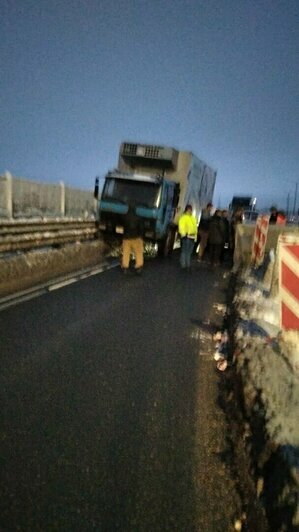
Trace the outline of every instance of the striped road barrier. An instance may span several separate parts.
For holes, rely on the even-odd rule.
[[[251,262],[256,268],[262,265],[264,258],[267,238],[269,225],[269,215],[259,215],[257,219],[255,229],[252,248]]]
[[[281,319],[281,328],[285,330],[299,330],[299,235],[284,234],[279,236],[278,243],[279,280],[279,290]]]

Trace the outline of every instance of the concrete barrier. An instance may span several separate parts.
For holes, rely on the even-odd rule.
[[[234,259],[234,269],[236,269],[250,265],[251,259],[253,240],[255,229],[255,224],[237,224],[236,229]],[[272,248],[276,251],[279,234],[290,233],[299,234],[299,226],[291,225],[270,225],[269,227],[265,249],[266,255]]]

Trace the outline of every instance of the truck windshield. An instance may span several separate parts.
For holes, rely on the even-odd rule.
[[[150,208],[159,207],[160,198],[161,184],[157,183],[130,180],[126,179],[107,178],[103,189],[102,198],[104,200],[109,200],[120,201],[118,202],[134,205],[142,205]]]

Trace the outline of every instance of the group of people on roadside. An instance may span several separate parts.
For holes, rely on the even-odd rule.
[[[180,264],[182,269],[190,269],[191,263],[191,259],[195,246],[198,251],[197,257],[198,262],[203,262],[208,249],[209,260],[212,267],[217,266],[224,260],[225,254],[225,249],[231,248],[232,236],[232,227],[229,218],[228,210],[224,210],[216,209],[213,214],[213,204],[209,202],[202,212],[198,227],[197,222],[192,213],[192,205],[187,205],[184,213],[179,220],[179,224],[178,228],[181,240],[181,249]]]
[[[211,267],[218,266],[225,258],[225,250],[231,249],[234,236],[234,230],[235,224],[242,220],[237,213],[233,219],[229,221],[229,211],[217,209],[213,212],[213,204],[209,202],[202,212],[199,225],[195,217],[192,213],[192,207],[190,204],[186,205],[184,212],[179,219],[178,226],[178,230],[181,242],[180,268],[189,270],[191,265],[191,258],[195,250],[198,251],[197,258],[198,262],[203,261],[208,254]],[[129,207],[128,212],[124,218],[123,225],[122,260],[121,264],[123,273],[129,272],[131,255],[133,254],[135,258],[135,264],[134,269],[137,274],[141,273],[144,265],[144,251],[143,234],[144,230],[142,220],[136,213],[134,207]]]
[[[191,266],[191,259],[195,251],[199,263],[207,260],[211,267],[215,267],[226,261],[233,252],[235,239],[236,228],[237,224],[242,223],[244,216],[243,208],[237,208],[230,218],[228,209],[221,210],[219,209],[214,210],[212,203],[208,203],[202,211],[199,224],[192,212],[192,205],[186,205],[184,212],[179,219],[178,226],[178,230],[181,242],[180,266],[183,269],[189,270]],[[144,230],[142,220],[136,213],[134,207],[129,207],[128,212],[124,218],[123,229],[124,227],[122,250],[122,269],[125,274],[129,270],[131,254],[135,256],[135,272],[138,274],[142,272],[144,261],[144,249],[143,236]],[[279,210],[275,207],[271,207],[269,224],[286,224],[286,216],[284,212]]]

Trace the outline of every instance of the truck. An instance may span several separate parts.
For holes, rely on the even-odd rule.
[[[98,202],[97,215],[98,228],[103,235],[123,235],[123,221],[130,206],[134,207],[137,214],[143,221],[145,239],[156,244],[159,256],[166,256],[170,254],[173,248],[176,237],[178,219],[187,204],[191,204],[193,208],[193,214],[199,219],[202,208],[212,201],[216,178],[216,171],[189,151],[181,151],[171,147],[127,142],[123,142],[120,146],[117,167],[105,175],[101,193],[99,193],[99,179],[97,178],[95,189],[95,196]]]

